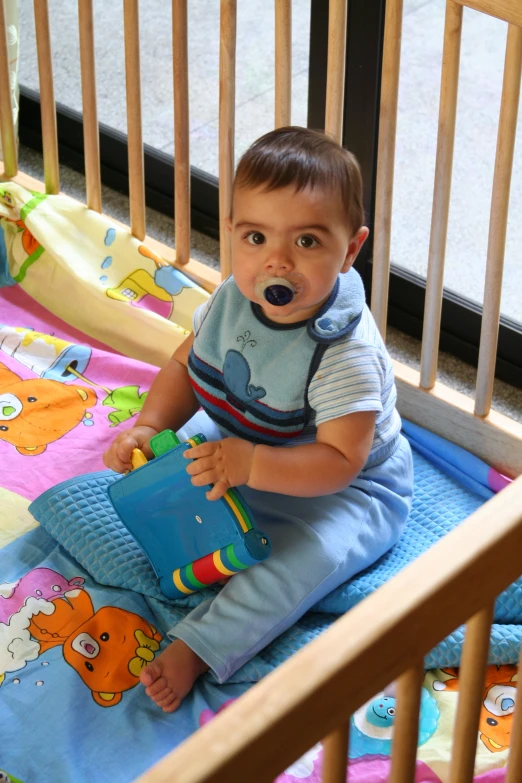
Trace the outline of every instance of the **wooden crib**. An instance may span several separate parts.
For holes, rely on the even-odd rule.
[[[270,781],[316,742],[324,740],[324,783],[345,782],[349,716],[379,690],[397,679],[398,710],[394,738],[390,782],[405,783],[414,779],[423,656],[461,623],[468,623],[460,673],[461,684],[450,773],[452,783],[472,781],[483,683],[495,597],[522,573],[522,481],[520,477],[390,582],[334,623],[326,632],[250,690],[232,706],[138,779],[144,782]],[[434,195],[420,372],[395,361],[400,414],[474,453],[513,478],[522,474],[522,426],[491,410],[510,184],[522,65],[522,4],[520,0],[447,0]],[[500,18],[509,24],[490,219],[486,285],[475,399],[467,398],[436,381],[454,137],[463,5]],[[138,0],[123,0],[127,88],[130,209],[130,232],[211,291],[219,281],[218,273],[190,258],[190,224],[187,35],[187,0],[173,0],[175,135],[175,252],[146,235],[138,41]],[[402,0],[387,0],[386,8],[379,139],[371,308],[382,334],[386,334],[394,157],[402,22]],[[230,273],[230,248],[225,222],[230,210],[234,155],[236,0],[221,0],[220,45],[220,177],[221,275]],[[92,0],[79,0],[79,12],[87,203],[91,209],[101,212],[101,182],[95,84]],[[46,192],[59,193],[58,150],[47,0],[35,0]],[[330,0],[326,131],[341,140],[347,0]],[[43,186],[17,170],[17,148],[10,104],[5,14],[0,3],[0,113],[4,177],[41,191]],[[276,0],[276,79],[275,126],[290,125],[291,39],[291,0]],[[522,709],[515,715],[506,783],[522,782]]]

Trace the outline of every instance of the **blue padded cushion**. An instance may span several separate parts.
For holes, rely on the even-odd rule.
[[[130,589],[170,606],[184,607],[186,611],[214,594],[218,588],[212,587],[181,599],[168,600],[160,591],[157,578],[147,558],[117,517],[107,495],[107,486],[118,477],[112,471],[104,471],[68,480],[45,492],[31,504],[30,511],[40,523],[100,584]],[[415,477],[414,497],[410,517],[403,535],[397,544],[373,565],[333,591],[320,602],[292,628],[267,647],[255,660],[261,659],[272,668],[316,636],[339,615],[344,613],[384,583],[478,508],[485,501],[413,450]],[[522,635],[522,578],[503,592],[496,602],[495,617],[491,638],[490,663],[517,663]],[[463,629],[457,629],[434,649],[426,659],[427,667],[458,665],[463,639]]]

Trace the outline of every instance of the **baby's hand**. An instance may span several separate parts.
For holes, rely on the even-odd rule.
[[[192,477],[191,481],[194,486],[215,485],[205,494],[208,500],[219,500],[229,488],[246,484],[249,480],[255,445],[245,440],[230,437],[218,441],[206,442],[185,451],[184,457],[193,461],[187,466],[187,471]]]
[[[144,426],[137,426],[120,433],[115,439],[103,456],[104,465],[119,473],[123,473],[132,470],[131,457],[132,451],[137,448],[143,451],[146,457],[150,458],[152,453],[148,444],[151,438],[158,433],[156,430],[150,427]]]

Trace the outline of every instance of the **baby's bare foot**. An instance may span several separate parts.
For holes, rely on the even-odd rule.
[[[140,681],[145,686],[147,695],[165,712],[173,712],[178,708],[182,700],[191,689],[197,677],[209,669],[208,665],[198,656],[182,640],[175,640],[152,662],[144,668],[140,675]]]

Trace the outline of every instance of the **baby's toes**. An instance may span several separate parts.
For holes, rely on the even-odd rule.
[[[182,700],[173,692],[171,692],[170,696],[161,701],[162,702],[157,701],[158,706],[162,708],[165,713],[170,713],[175,711],[180,705]]]
[[[171,691],[170,686],[169,688],[165,677],[161,677],[145,689],[146,695],[158,702],[158,700],[167,696]]]
[[[163,672],[161,663],[158,661],[153,661],[142,670],[140,674],[140,681],[147,688],[157,682],[162,676]],[[167,681],[164,681],[162,687],[165,687]]]

